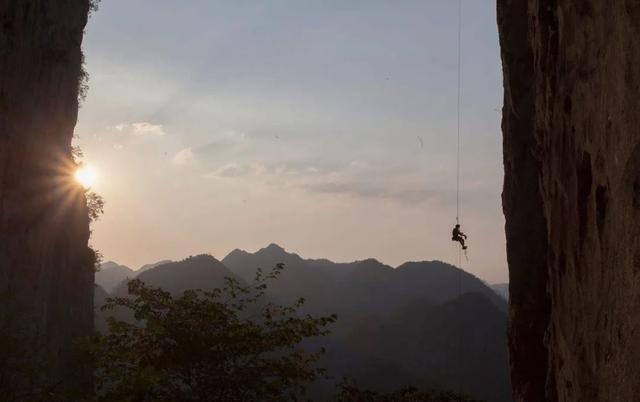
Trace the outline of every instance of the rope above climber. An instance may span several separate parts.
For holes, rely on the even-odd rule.
[[[463,251],[467,249],[467,246],[465,244],[465,240],[467,239],[467,235],[460,230],[460,224],[456,224],[452,231],[452,241],[456,241],[460,243],[462,247]]]
[[[456,241],[460,243],[462,249],[467,258],[466,252],[467,248],[465,241],[468,236],[460,230],[460,225],[461,193],[460,188],[461,166],[461,111],[462,89],[462,70],[461,66],[462,56],[462,48],[461,44],[462,38],[462,0],[458,0],[458,11],[457,64],[457,138],[456,161],[456,224],[452,231],[452,241]]]

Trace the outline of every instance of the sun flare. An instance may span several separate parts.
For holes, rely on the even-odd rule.
[[[75,180],[80,184],[86,189],[92,187],[95,183],[97,178],[97,174],[95,169],[90,166],[84,166],[77,169],[74,175]]]

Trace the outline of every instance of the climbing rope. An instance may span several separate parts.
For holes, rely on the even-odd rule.
[[[457,111],[456,132],[457,136],[456,149],[456,224],[460,224],[460,187],[461,165],[461,120],[462,78],[461,70],[462,48],[462,0],[458,0],[458,15],[457,44]],[[460,248],[458,258],[458,265],[459,269],[461,265],[461,255],[463,250]]]
[[[458,22],[457,55],[457,155],[456,178],[456,223],[459,224],[460,220],[460,177],[461,155],[461,76],[461,36],[462,26],[461,22],[462,16],[462,0],[458,0]]]
[[[458,16],[457,49],[457,147],[456,151],[457,155],[456,162],[456,224],[460,224],[460,184],[461,150],[461,99],[462,95],[461,86],[461,58],[462,48],[461,44],[462,28],[462,0],[458,0]],[[458,273],[458,301],[459,309],[458,313],[459,321],[458,348],[458,371],[458,389],[461,395],[463,392],[463,378],[462,374],[463,368],[463,358],[462,347],[463,341],[462,336],[463,328],[462,303],[461,296],[462,298],[462,247],[458,247],[458,257],[457,261]]]

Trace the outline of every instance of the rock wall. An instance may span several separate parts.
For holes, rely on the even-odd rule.
[[[74,339],[92,333],[93,286],[92,251],[88,248],[89,224],[84,193],[74,182],[71,143],[78,110],[78,94],[82,60],[81,43],[89,9],[89,0],[0,0],[0,326],[4,340],[0,356],[4,370],[0,379],[3,400],[11,400],[11,395],[40,390],[42,386],[54,384],[75,386],[88,377],[81,373],[75,358]],[[10,344],[6,339],[13,339],[16,344]]]
[[[498,0],[498,21],[504,77],[504,97],[503,120],[505,177],[503,203],[506,220],[507,250],[510,274],[510,313],[509,342],[514,400],[519,401],[634,401],[640,398],[640,216],[640,0]]]

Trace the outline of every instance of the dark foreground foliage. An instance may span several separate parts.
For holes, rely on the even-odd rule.
[[[299,345],[303,340],[327,334],[326,326],[335,321],[336,316],[314,317],[297,314],[304,300],[289,307],[275,305],[265,300],[266,280],[274,278],[282,269],[281,265],[266,277],[259,272],[254,285],[246,286],[228,277],[225,288],[211,291],[189,290],[176,297],[163,290],[149,287],[137,279],[128,283],[130,297],[108,299],[105,309],[127,308],[134,314],[135,322],[120,321],[113,318],[109,320],[109,334],[94,336],[85,346],[96,363],[97,401],[121,402],[146,401],[223,401],[232,402],[302,400],[305,385],[323,375],[324,371],[315,365],[324,350],[307,352]]]
[[[309,351],[301,346],[304,340],[328,334],[327,326],[336,320],[336,316],[316,317],[299,314],[303,299],[289,308],[272,304],[265,298],[266,282],[279,274],[284,267],[280,264],[271,274],[264,276],[259,272],[254,284],[247,286],[234,279],[227,279],[224,288],[210,291],[191,290],[175,295],[137,280],[128,282],[129,296],[108,299],[105,309],[118,312],[121,319],[109,318],[109,333],[96,335],[82,342],[87,365],[95,368],[95,392],[83,395],[81,389],[62,389],[56,384],[17,395],[4,395],[7,401],[87,402],[206,401],[233,402],[266,401],[306,401],[305,387],[326,374],[317,364],[324,350]],[[477,402],[450,392],[424,391],[408,388],[386,394],[357,388],[346,381],[338,387],[334,400],[338,402]],[[18,339],[0,337],[0,361],[7,363],[24,361],[11,351],[24,355]],[[40,366],[32,362],[23,368],[18,364],[11,365],[11,370],[0,370],[0,385],[12,380],[11,374],[23,369],[33,370]]]
[[[390,393],[382,393],[366,390],[362,390],[352,385],[346,384],[342,384],[337,398],[337,402],[480,402],[480,401],[450,392],[432,391],[420,391],[411,387]]]

